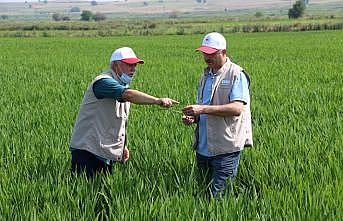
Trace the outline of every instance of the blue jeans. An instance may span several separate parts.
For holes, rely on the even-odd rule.
[[[237,174],[239,164],[240,156],[240,151],[237,152],[209,157],[203,156],[197,153],[196,156],[198,169],[199,169],[202,182],[206,182],[206,185],[209,185],[211,182],[211,193],[213,197],[217,197],[220,193],[222,197],[225,192],[227,185],[227,181],[229,177],[231,182],[232,182]]]

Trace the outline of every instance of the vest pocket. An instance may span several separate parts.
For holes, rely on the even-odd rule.
[[[231,85],[227,84],[221,84],[218,86],[218,90],[229,90],[231,87]]]
[[[122,141],[121,140],[119,141],[114,143],[108,142],[104,142],[100,141],[100,147],[103,152],[109,157],[107,158],[114,160],[119,161],[122,159],[123,149]]]
[[[120,146],[121,141],[119,141],[115,143],[109,144],[105,144],[100,141],[100,147],[103,148],[110,148],[117,147],[118,148],[119,144]]]
[[[219,86],[217,90],[214,95],[213,100],[213,104],[215,105],[219,104],[218,105],[226,104],[230,102],[229,97],[230,92],[231,88],[231,86],[230,85],[224,86]]]
[[[230,138],[235,138],[236,136],[237,131],[236,130],[236,122],[240,119],[236,117],[225,117],[227,118],[223,118],[225,119],[226,127],[226,131]]]

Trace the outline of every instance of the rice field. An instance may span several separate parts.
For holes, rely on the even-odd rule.
[[[252,79],[251,92],[254,141],[255,146],[244,151],[232,194],[221,200],[210,200],[205,196],[206,188],[197,182],[197,170],[191,145],[194,128],[183,126],[179,112],[185,105],[195,103],[197,82],[204,67],[203,56],[193,50],[201,43],[203,35],[90,38],[0,38],[0,45],[0,208],[0,220],[188,220],[343,220],[343,214],[343,103],[343,31],[267,33],[234,34],[226,35],[229,46],[228,52],[231,59],[245,68]],[[69,144],[72,130],[85,89],[96,75],[107,68],[110,55],[114,49],[123,46],[129,46],[147,62],[139,67],[131,87],[161,97],[170,97],[180,101],[180,105],[167,110],[151,106],[131,105],[128,138],[131,159],[126,165],[116,164],[112,175],[102,175],[89,182],[83,176],[71,180]]]

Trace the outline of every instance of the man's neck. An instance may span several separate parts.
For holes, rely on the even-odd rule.
[[[220,65],[217,66],[219,67],[215,67],[211,69],[213,74],[216,74],[220,68],[221,69],[223,67],[227,60],[228,59],[226,59],[222,61]]]

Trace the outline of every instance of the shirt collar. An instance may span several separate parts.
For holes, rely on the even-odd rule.
[[[212,69],[211,68],[208,72],[209,77],[210,76],[214,76]]]

